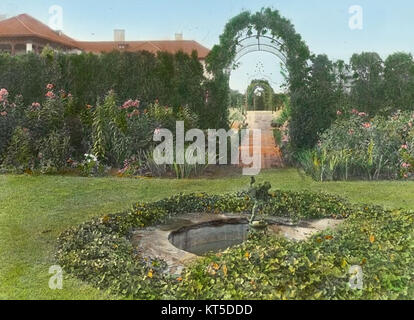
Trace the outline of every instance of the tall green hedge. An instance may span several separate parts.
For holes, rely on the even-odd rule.
[[[205,109],[205,102],[204,73],[195,51],[191,56],[181,52],[174,54],[161,52],[156,55],[144,51],[135,53],[114,51],[114,52],[97,55],[91,54],[70,55],[58,53],[51,53],[39,55],[31,54],[13,57],[6,54],[0,55],[0,88],[6,88],[12,97],[18,94],[23,95],[24,102],[27,106],[34,102],[42,100],[45,86],[50,83],[72,94],[75,98],[75,105],[78,111],[83,110],[86,105],[96,105],[97,99],[104,96],[109,90],[115,90],[120,100],[139,99],[142,104],[148,104],[158,100],[160,104],[176,108],[183,106],[188,106],[198,114]]]

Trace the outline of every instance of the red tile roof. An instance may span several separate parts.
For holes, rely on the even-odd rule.
[[[99,53],[104,52],[110,52],[114,50],[131,51],[129,52],[140,51],[147,51],[155,53],[160,51],[164,51],[174,53],[181,51],[190,55],[194,50],[197,51],[199,59],[205,59],[210,50],[195,41],[187,40],[174,40],[176,41],[167,40],[165,41],[136,41],[114,42],[78,42],[80,48],[87,52]]]
[[[184,53],[191,54],[194,50],[198,52],[199,59],[205,59],[210,50],[195,41],[187,40],[165,41],[134,41],[116,42],[112,41],[102,42],[89,42],[77,41],[69,37],[62,33],[55,32],[46,25],[27,14],[22,14],[15,17],[0,21],[0,38],[35,37],[41,38],[62,45],[73,48],[78,48],[87,52],[97,53],[106,52],[110,52],[114,50],[131,51],[147,51],[155,53],[161,51],[166,51],[171,53],[175,53],[182,50]]]
[[[36,37],[40,38],[56,43],[66,46],[74,48],[78,48],[78,45],[76,41],[62,33],[57,33],[41,22],[27,14],[23,14],[4,20],[0,21],[0,37],[8,38],[25,37]]]

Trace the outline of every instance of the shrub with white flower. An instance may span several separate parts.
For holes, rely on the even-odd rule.
[[[97,157],[93,154],[84,154],[85,160],[80,163],[79,167],[83,176],[97,176],[104,175],[106,171],[106,169],[104,165],[100,163],[100,162]]]
[[[92,154],[86,154],[84,155],[85,157],[85,161],[88,163],[94,162],[98,162],[98,160],[96,156]]]

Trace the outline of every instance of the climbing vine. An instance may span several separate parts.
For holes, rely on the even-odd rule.
[[[247,104],[249,110],[267,110],[269,111],[273,109],[274,105],[274,91],[267,80],[253,80],[247,89]],[[257,89],[262,89],[262,93],[261,98],[263,105],[258,107],[254,100],[257,98],[255,95]]]
[[[220,37],[220,43],[213,47],[207,59],[207,68],[216,82],[216,89],[219,93],[225,90],[229,91],[229,76],[228,72],[233,66],[237,53],[238,46],[245,36],[267,37],[280,44],[279,50],[287,60],[284,61],[284,67],[287,72],[287,87],[291,96],[292,108],[301,108],[297,104],[302,100],[294,98],[300,94],[300,90],[305,86],[308,69],[308,61],[310,57],[310,52],[307,46],[290,21],[280,15],[279,11],[268,8],[263,8],[262,10],[253,14],[247,11],[239,14],[228,22],[223,33]],[[223,99],[216,99],[212,111],[217,111],[217,114],[225,115],[225,112],[218,112],[227,108],[228,94],[222,95]],[[215,89],[210,95],[216,95]]]

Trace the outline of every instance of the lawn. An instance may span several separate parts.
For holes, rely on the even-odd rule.
[[[150,201],[160,199],[179,192],[200,192],[219,193],[236,191],[247,187],[249,181],[248,177],[227,177],[218,179],[177,180],[101,178],[90,178],[47,176],[19,176],[7,175],[0,178],[0,299],[101,299],[114,298],[70,276],[64,278],[64,289],[60,291],[51,291],[48,286],[49,276],[48,271],[50,266],[54,264],[54,252],[57,238],[60,233],[71,226],[75,226],[93,217],[124,210],[138,200]],[[317,183],[294,169],[264,171],[258,178],[259,181],[270,181],[274,189],[323,191],[341,195],[353,202],[375,204],[391,208],[401,208],[414,209],[414,182],[341,182]]]

